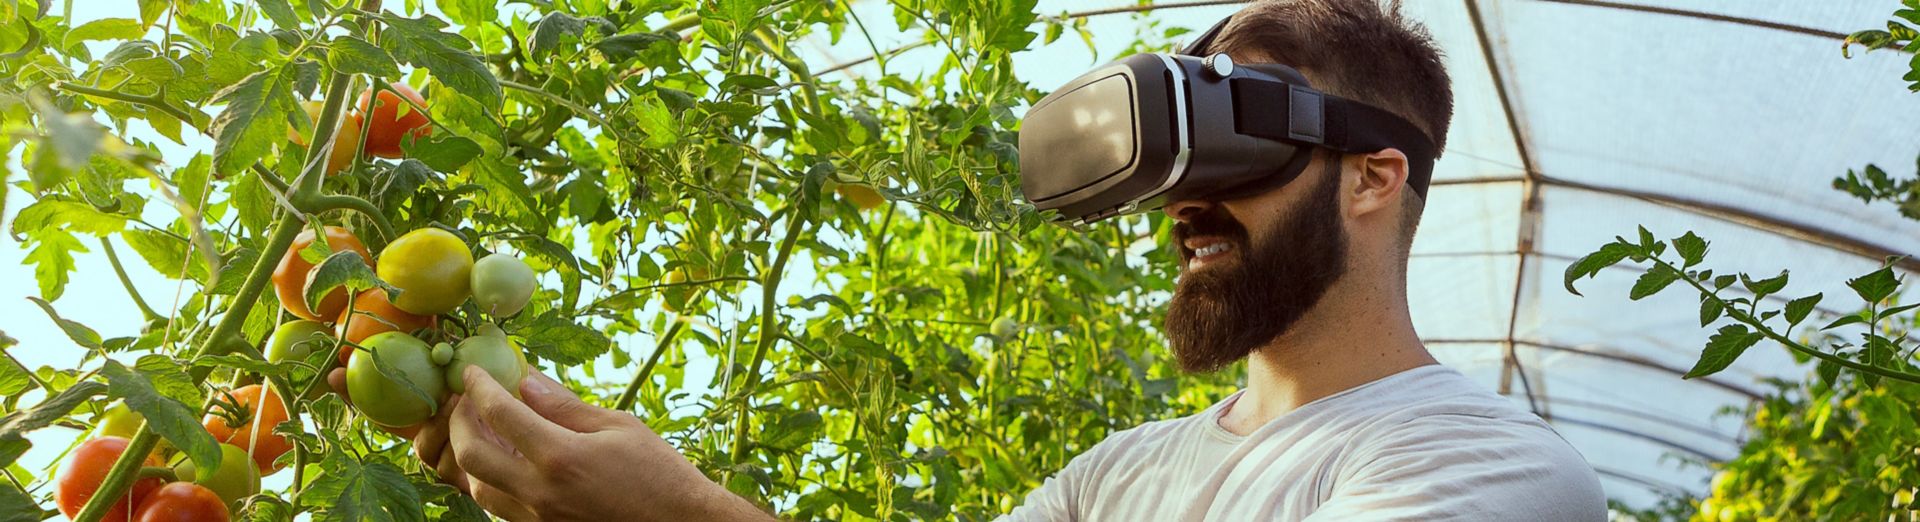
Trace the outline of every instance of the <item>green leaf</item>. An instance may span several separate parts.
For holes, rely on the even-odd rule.
[[[1756,300],[1763,297],[1779,292],[1787,285],[1789,278],[1788,272],[1784,269],[1779,275],[1769,279],[1754,281],[1745,274],[1740,274],[1739,278],[1744,287],[1750,292],[1754,294]]]
[[[327,58],[329,64],[337,71],[352,74],[366,74],[389,79],[398,77],[400,72],[394,58],[385,50],[363,39],[349,35],[342,35],[333,40]]]
[[[317,522],[425,522],[424,504],[418,492],[400,469],[382,462],[364,462],[357,460],[348,452],[330,452],[320,464],[323,470],[299,497],[301,506],[321,510],[313,519]]]
[[[37,297],[28,296],[28,299],[40,307],[61,329],[67,336],[77,344],[88,349],[99,349],[103,346],[101,336],[94,330],[78,322],[62,318],[48,302]]]
[[[1734,275],[1722,275],[1713,279],[1715,290],[1722,290],[1730,286],[1739,279]]]
[[[444,172],[457,172],[469,162],[481,155],[483,151],[479,144],[467,138],[456,136],[445,137],[436,135],[427,140],[416,140],[409,135],[403,137],[402,147],[407,157],[418,160],[437,171]]]
[[[1791,326],[1796,325],[1806,318],[1814,309],[1824,296],[1822,292],[1792,300],[1785,306],[1785,318]]]
[[[611,341],[598,331],[575,323],[552,312],[539,317],[520,334],[526,339],[525,346],[529,353],[562,366],[575,366],[587,363],[605,353],[611,347]]]
[[[1847,281],[1847,286],[1853,289],[1860,298],[1869,303],[1878,303],[1890,296],[1899,288],[1899,282],[1890,265],[1879,270]]]
[[[295,110],[292,83],[295,70],[289,66],[256,72],[215,94],[214,103],[227,105],[212,121],[212,131],[215,136],[214,156],[217,174],[224,176],[240,172],[266,155],[275,145],[286,142],[288,115]]]
[[[1911,310],[1917,307],[1920,307],[1920,303],[1916,303],[1889,308],[1876,313],[1876,319],[1891,317]]]
[[[632,112],[637,124],[646,135],[643,146],[657,148],[671,146],[680,139],[680,122],[656,95],[640,96],[632,106]]]
[[[287,0],[258,0],[257,4],[262,12],[279,28],[289,30],[296,30],[300,28],[300,20],[290,4]]]
[[[617,35],[602,39],[592,44],[592,48],[598,51],[610,61],[621,62],[637,58],[641,52],[647,51],[657,45],[664,48],[671,48],[674,43],[678,42],[679,38],[657,33],[629,33]]]
[[[161,394],[184,404],[198,405],[204,403],[206,398],[187,372],[175,359],[163,355],[151,354],[140,357],[136,362],[134,369],[150,378],[154,389]]]
[[[206,281],[208,276],[207,268],[203,259],[198,256],[189,256],[187,243],[175,237],[153,230],[137,229],[124,232],[121,236],[132,249],[154,270],[164,277],[175,279],[190,277],[198,281]]]
[[[1847,325],[1867,322],[1863,314],[1853,314],[1840,317],[1820,329],[1824,331]]]
[[[1683,235],[1672,240],[1674,248],[1684,261],[1683,268],[1694,266],[1703,260],[1708,247],[1707,242],[1690,231]]]
[[[27,493],[9,485],[0,487],[0,521],[9,522],[35,522],[50,518]],[[0,439],[0,448],[5,448],[8,444],[4,439]]]
[[[1569,265],[1564,274],[1564,285],[1569,292],[1575,295],[1582,295],[1575,289],[1574,284],[1580,278],[1594,276],[1602,270],[1619,263],[1633,253],[1634,249],[1632,245],[1619,242],[1605,244],[1594,252]]]
[[[1702,327],[1709,325],[1720,317],[1724,311],[1724,305],[1722,301],[1718,299],[1706,298],[1702,300],[1700,308],[1700,322]]]
[[[1637,280],[1631,289],[1629,296],[1631,300],[1639,300],[1656,294],[1667,287],[1679,278],[1680,274],[1664,265],[1655,265],[1644,273]]]
[[[552,53],[561,40],[561,36],[571,36],[577,39],[583,34],[585,27],[584,23],[578,18],[559,12],[552,12],[547,14],[535,24],[532,35],[529,37],[528,50],[535,59],[543,59]]]
[[[145,419],[149,428],[186,454],[199,469],[218,470],[221,454],[218,444],[201,424],[198,407],[191,407],[159,392],[148,375],[130,369],[113,360],[107,360],[102,373],[107,379],[111,396],[125,400],[126,404]]]
[[[326,295],[343,286],[347,287],[350,293],[356,294],[360,291],[380,287],[396,298],[401,291],[379,280],[374,270],[359,253],[351,250],[340,250],[333,253],[308,272],[306,280],[306,292],[303,297],[310,309],[321,309],[320,303]]]
[[[1689,379],[1711,375],[1725,369],[1739,357],[1745,350],[1764,338],[1764,334],[1757,332],[1751,332],[1743,325],[1726,325],[1710,338],[1698,362],[1684,377]]]
[[[86,23],[67,32],[62,43],[62,48],[71,48],[82,41],[105,40],[130,40],[140,38],[146,31],[139,20],[120,18],[103,18]]]
[[[388,23],[388,31],[382,34],[382,43],[396,58],[418,67],[427,68],[434,77],[454,90],[478,101],[490,112],[498,111],[502,101],[502,92],[497,79],[483,61],[468,50],[473,47],[466,39],[458,35],[441,31],[447,24],[434,17],[408,18],[392,13],[384,13],[381,18]]]
[[[44,198],[23,209],[15,216],[12,227],[14,235],[24,235],[57,229],[62,231],[98,235],[103,235],[124,230],[127,219],[121,216],[105,213],[84,202],[66,199]]]
[[[50,230],[39,233],[36,247],[25,257],[24,262],[35,265],[35,276],[42,296],[52,301],[60,298],[69,279],[69,275],[74,269],[73,252],[87,252],[86,248],[79,243],[71,234],[60,230]]]
[[[32,444],[24,438],[26,434],[44,428],[65,417],[77,406],[106,391],[107,385],[91,381],[83,381],[65,389],[33,407],[11,412],[0,418],[0,468],[12,465]]]

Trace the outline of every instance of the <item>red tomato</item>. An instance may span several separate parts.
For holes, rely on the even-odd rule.
[[[417,140],[430,134],[429,118],[419,110],[427,107],[425,100],[413,89],[403,84],[392,84],[394,91],[378,90],[377,103],[370,110],[369,105],[371,90],[362,94],[359,100],[359,112],[370,120],[369,127],[366,133],[364,151],[369,155],[396,159],[404,157],[401,145],[404,136],[410,134]],[[416,107],[409,107],[405,115],[399,115],[401,106],[406,104],[401,97],[412,101]]]
[[[291,450],[293,444],[284,437],[273,433],[275,427],[289,418],[279,393],[266,394],[263,385],[255,384],[230,390],[231,399],[221,394],[220,399],[237,402],[243,411],[229,413],[224,406],[216,405],[213,411],[203,418],[203,427],[219,442],[231,444],[249,452],[262,475],[270,475],[278,469],[274,464],[275,459]],[[237,422],[229,421],[227,417],[233,417]]]
[[[76,448],[69,456],[57,479],[55,498],[61,512],[70,518],[74,518],[97,491],[116,460],[123,454],[130,443],[130,439],[107,436],[86,441]],[[159,477],[137,480],[131,488],[131,494],[118,500],[103,518],[103,522],[126,522],[134,513],[136,506],[164,482]],[[150,456],[146,461],[147,466],[161,466],[160,460]]]
[[[298,235],[277,266],[272,276],[275,292],[284,309],[296,316],[310,320],[328,320],[338,316],[348,303],[345,289],[336,289],[322,299],[318,310],[310,310],[304,299],[308,274],[314,265],[300,256],[299,252],[314,242],[315,236],[311,229],[305,229]],[[372,266],[372,257],[363,243],[347,229],[341,227],[327,226],[327,245],[331,251],[350,250],[358,253]]]
[[[336,335],[349,343],[358,344],[376,334],[392,331],[411,332],[418,329],[431,327],[436,324],[436,317],[416,315],[398,308],[389,300],[385,291],[376,287],[360,293],[354,300],[354,310],[351,317],[343,313],[336,324]],[[347,365],[354,348],[343,344],[338,355],[341,366]]]
[[[218,495],[208,488],[189,482],[175,482],[166,485],[151,493],[138,505],[133,522],[226,522],[230,520],[230,512]]]

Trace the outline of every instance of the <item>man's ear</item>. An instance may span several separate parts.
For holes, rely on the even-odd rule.
[[[1402,197],[1410,171],[1407,157],[1398,149],[1389,148],[1377,152],[1348,156],[1347,161],[1359,161],[1358,180],[1351,185],[1346,195],[1349,200],[1347,207],[1349,215],[1356,218],[1368,215],[1383,209],[1400,206]]]

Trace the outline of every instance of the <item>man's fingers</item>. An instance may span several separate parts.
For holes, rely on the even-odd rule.
[[[448,448],[461,468],[468,474],[470,486],[477,482],[483,482],[511,487],[530,487],[538,481],[530,464],[501,443],[490,427],[482,421],[479,402],[467,395],[453,408],[449,424]],[[469,384],[469,392],[474,391]]]
[[[449,451],[441,454],[434,466],[434,470],[443,483],[450,485],[463,492],[471,494],[469,479],[466,473],[458,464],[453,452]]]
[[[530,507],[521,501],[505,491],[478,480],[470,481],[471,495],[479,505],[496,517],[513,522],[531,522],[539,520]]]
[[[531,372],[520,384],[522,395],[527,406],[542,417],[575,432],[588,433],[604,430],[622,418],[631,418],[631,416],[589,404],[543,373]]]
[[[467,393],[461,399],[460,410],[471,409],[486,426],[503,439],[505,443],[538,464],[547,451],[573,433],[549,421],[535,412],[499,385],[488,373],[476,366],[469,366],[464,374]]]
[[[422,462],[432,464],[440,460],[446,446],[448,434],[447,428],[453,410],[457,405],[460,396],[455,395],[449,398],[447,402],[440,407],[434,418],[420,425],[418,433],[412,438],[412,443],[417,455]]]

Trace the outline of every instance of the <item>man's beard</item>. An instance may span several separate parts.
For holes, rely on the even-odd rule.
[[[1347,239],[1342,228],[1338,198],[1340,183],[1339,162],[1330,162],[1301,205],[1286,212],[1281,223],[1257,241],[1250,241],[1248,230],[1217,204],[1185,223],[1179,223],[1173,228],[1174,247],[1183,257],[1192,255],[1184,246],[1185,238],[1214,235],[1232,244],[1228,258],[1194,273],[1182,273],[1169,306],[1165,329],[1178,364],[1186,372],[1211,372],[1235,363],[1289,331],[1318,301],[1345,269]]]

